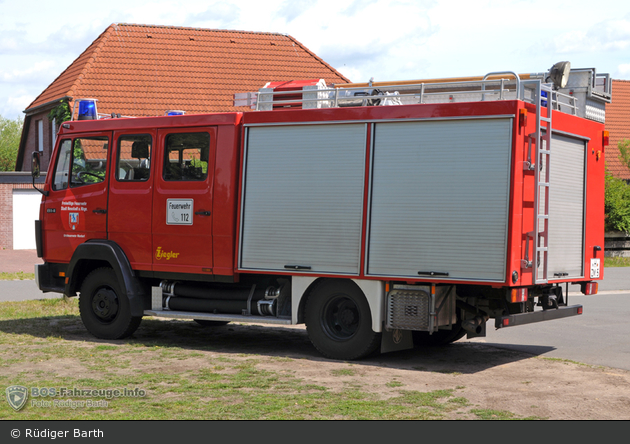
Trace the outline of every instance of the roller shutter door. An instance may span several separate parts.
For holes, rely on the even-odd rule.
[[[371,192],[367,274],[383,276],[420,277],[418,272],[432,272],[449,273],[439,279],[504,281],[505,277],[509,200],[512,119],[508,118],[490,119],[394,123],[380,123],[375,125],[373,172],[373,187]]]
[[[585,181],[585,161],[586,141],[561,135],[553,134],[551,143],[549,204],[549,233],[548,276],[549,280],[571,277],[581,277],[585,274],[583,270],[584,256],[584,219]]]
[[[249,128],[246,152],[240,267],[244,269],[277,270],[286,271],[288,267],[299,266],[306,271],[351,274],[359,274],[361,232],[363,212],[366,141],[366,124],[338,124],[334,125],[304,125]]]

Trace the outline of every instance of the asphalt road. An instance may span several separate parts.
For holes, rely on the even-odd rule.
[[[44,293],[39,290],[36,284],[35,280],[7,280],[3,281],[0,281],[0,302],[9,301],[19,301],[39,299],[57,298],[62,297],[62,294],[56,293]]]
[[[592,296],[578,295],[570,295],[569,305],[580,304],[584,307],[582,315],[561,319],[495,330],[493,320],[488,321],[486,337],[471,339],[470,342],[481,342],[498,347],[525,352],[550,358],[566,359],[592,365],[599,365],[630,370],[630,306],[630,291],[620,292],[611,291]],[[460,341],[468,341],[465,337]]]
[[[630,285],[630,267],[605,269],[604,278],[599,285],[599,295],[586,296],[579,293],[579,286],[571,286],[569,292],[569,305],[580,304],[584,307],[583,315],[556,320],[495,330],[493,320],[488,321],[486,338],[469,339],[475,342],[483,342],[489,345],[516,350],[552,358],[566,359],[593,365],[600,365],[630,370]],[[42,293],[37,287],[34,280],[0,281],[0,301],[16,301],[62,297],[57,293]],[[465,337],[460,341],[469,341]]]

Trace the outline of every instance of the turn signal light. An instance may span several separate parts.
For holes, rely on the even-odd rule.
[[[526,109],[523,108],[519,109],[519,120],[520,126],[527,126],[527,116],[528,114],[527,109]]]
[[[510,301],[511,303],[515,303],[526,302],[528,298],[528,295],[527,288],[516,288],[511,290]]]

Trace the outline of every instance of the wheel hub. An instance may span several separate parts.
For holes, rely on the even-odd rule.
[[[359,313],[356,304],[350,299],[344,296],[340,296],[331,300],[325,308],[322,320],[324,331],[332,338],[336,340],[347,340],[354,336],[358,329],[359,321]]]
[[[92,305],[93,311],[100,320],[107,321],[113,320],[117,315],[119,306],[117,297],[114,291],[106,288],[101,288],[96,291],[92,300]]]

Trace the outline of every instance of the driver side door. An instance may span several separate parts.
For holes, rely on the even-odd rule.
[[[55,262],[68,262],[77,246],[90,239],[107,239],[107,203],[108,169],[111,135],[108,131],[81,135],[73,135],[60,140],[54,163],[53,177],[49,194],[45,201],[46,222],[43,227],[47,241],[44,256],[45,260]]]

